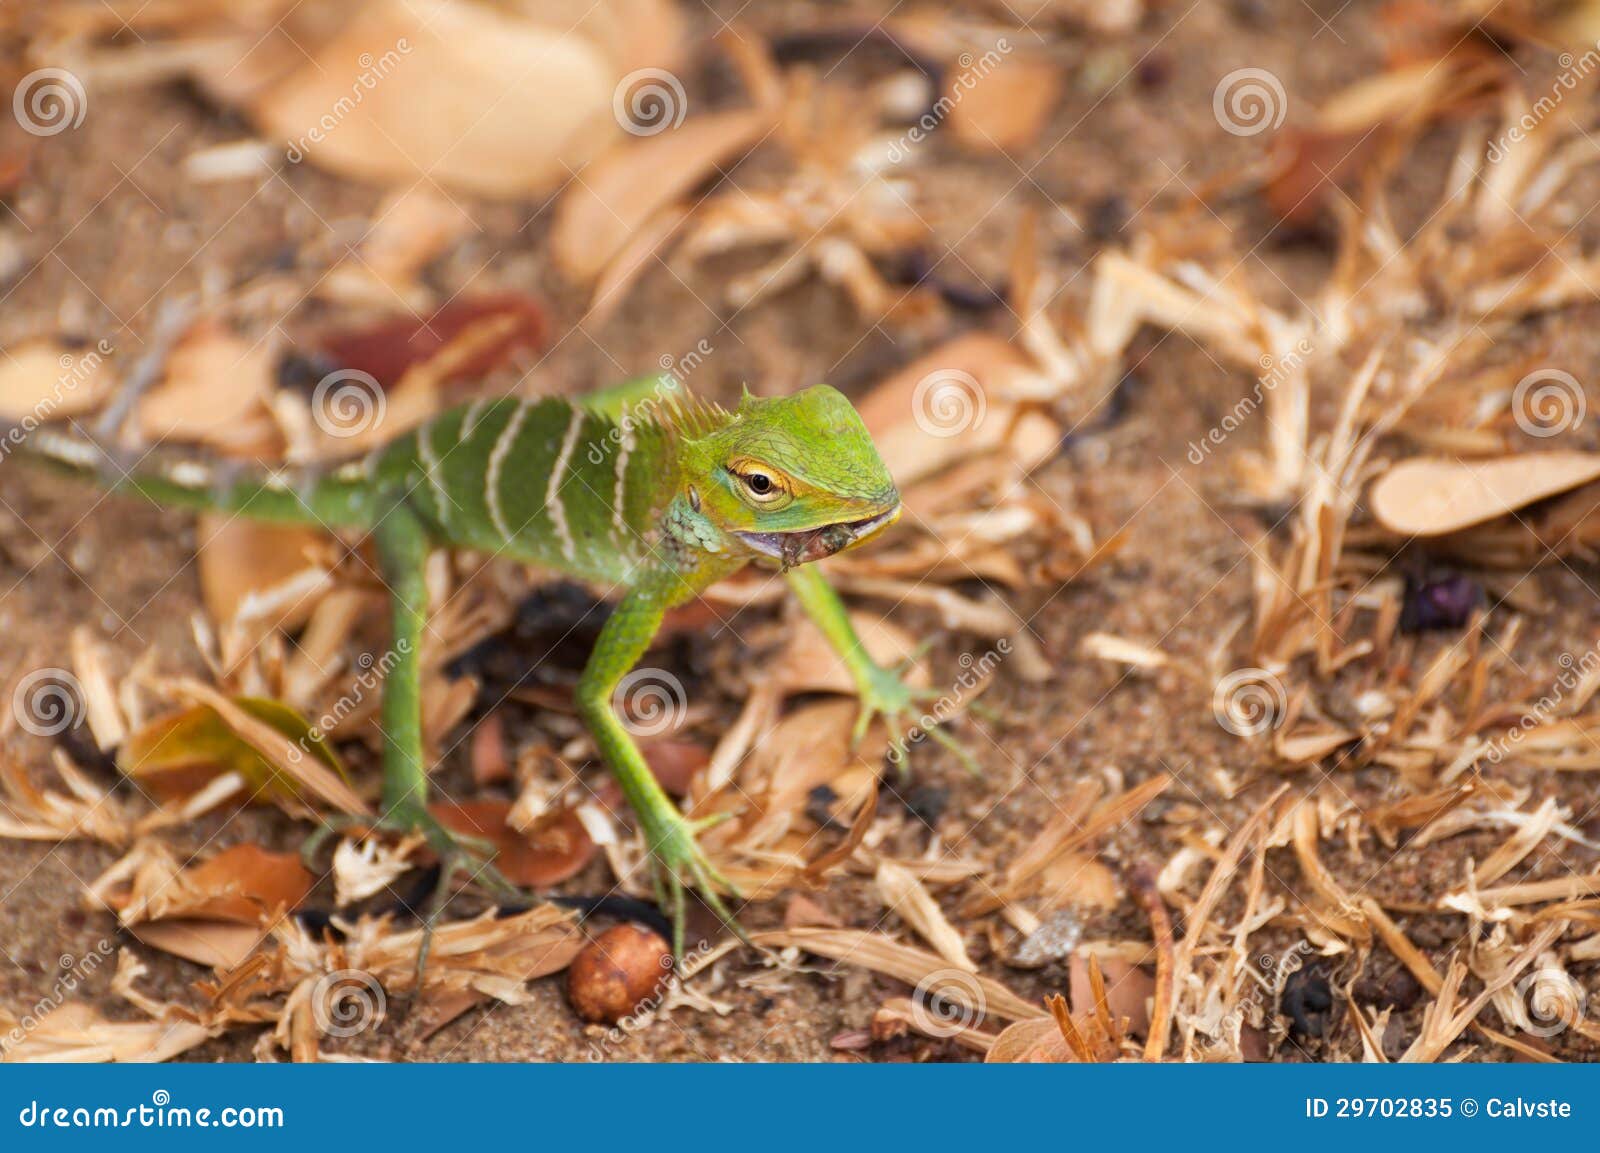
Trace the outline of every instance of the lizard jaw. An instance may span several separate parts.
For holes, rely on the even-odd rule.
[[[785,569],[834,555],[875,534],[898,518],[901,512],[901,506],[897,505],[888,511],[869,518],[832,524],[813,529],[787,532],[735,532],[741,541],[761,555],[777,560]]]

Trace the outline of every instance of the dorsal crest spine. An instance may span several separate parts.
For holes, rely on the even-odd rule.
[[[663,425],[687,439],[698,439],[722,429],[735,418],[718,404],[700,399],[686,391],[667,400],[659,409]]]

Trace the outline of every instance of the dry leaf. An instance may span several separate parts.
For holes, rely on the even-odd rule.
[[[292,629],[305,622],[330,578],[325,556],[328,537],[318,530],[296,525],[270,524],[221,513],[202,512],[196,528],[199,541],[197,563],[201,594],[211,619],[224,628],[235,624],[256,640],[274,628]]]
[[[0,354],[0,417],[11,421],[44,423],[80,415],[97,407],[115,383],[110,363],[111,350],[108,345],[80,348],[58,340],[40,340],[18,345]]]
[[[993,70],[975,78],[964,72],[952,74],[949,125],[956,139],[972,149],[1016,152],[1035,143],[1054,110],[1059,96],[1062,72],[1059,66],[1051,61],[1013,56],[996,65]]]
[[[293,163],[303,159],[347,177],[397,184],[431,178],[450,188],[492,197],[517,197],[549,191],[621,133],[611,102],[622,72],[607,48],[559,15],[547,24],[530,8],[503,8],[462,0],[374,0],[359,7],[337,32],[305,50],[311,58],[249,98],[248,111],[264,136],[283,142]]]
[[[238,336],[219,323],[203,321],[192,326],[171,350],[162,380],[138,400],[135,412],[140,435],[147,441],[170,440],[203,445],[222,453],[250,458],[271,458],[282,451],[282,442],[266,404],[276,386],[276,351],[271,341]]]
[[[1374,515],[1389,530],[1407,536],[1433,537],[1471,527],[1600,478],[1600,454],[1573,452],[1525,453],[1486,461],[1466,461],[1437,458],[1412,458],[1393,467],[1373,485],[1368,499]]]
[[[587,167],[569,187],[557,207],[550,240],[557,263],[568,276],[581,282],[591,282],[622,252],[632,238],[661,215],[664,210],[711,177],[719,167],[746,153],[771,127],[774,116],[758,109],[700,115],[650,137],[630,140]],[[658,240],[664,241],[669,230],[658,229]],[[636,263],[643,254],[633,254]]]
[[[296,778],[277,769],[275,761],[238,733],[216,709],[206,703],[155,719],[133,734],[117,750],[118,769],[162,800],[184,799],[196,793],[217,778],[232,772],[248,783],[253,798],[272,799],[304,796]],[[304,761],[307,753],[340,780],[345,769],[320,733],[316,733],[298,713],[277,701],[242,697],[232,703],[239,712],[294,742]]]
[[[430,812],[447,828],[462,835],[486,839],[496,846],[495,867],[513,884],[537,889],[546,888],[580,873],[597,849],[574,808],[554,807],[538,817],[524,833],[507,823],[513,804],[498,799],[457,802],[435,802],[429,806]]]

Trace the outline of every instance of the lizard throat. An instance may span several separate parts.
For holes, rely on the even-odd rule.
[[[814,529],[786,532],[735,532],[741,541],[761,555],[777,560],[784,569],[834,555],[875,534],[899,517],[901,508],[897,505],[888,511],[870,518],[827,525]]]

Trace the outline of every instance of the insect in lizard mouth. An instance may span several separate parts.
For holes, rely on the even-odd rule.
[[[782,532],[737,532],[739,538],[758,553],[779,561],[782,568],[786,569],[833,555],[864,541],[899,518],[902,509],[898,504],[885,512],[868,518],[831,524],[812,529]]]

